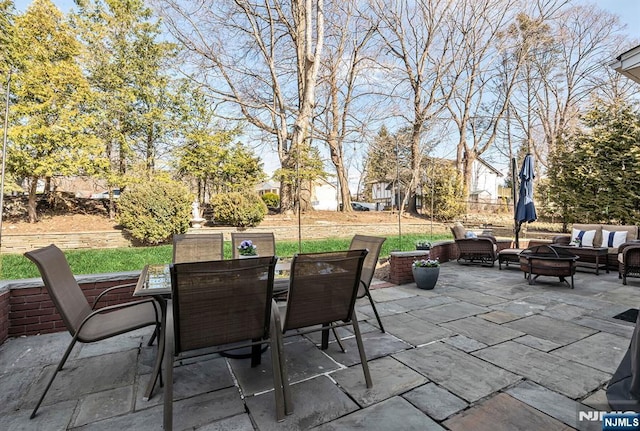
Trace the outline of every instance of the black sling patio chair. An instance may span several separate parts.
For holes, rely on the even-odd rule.
[[[366,296],[369,300],[381,331],[385,332],[382,322],[370,292],[370,285],[374,275],[382,245],[387,239],[383,237],[379,237],[360,235],[355,235],[352,240],[350,246],[350,250],[360,249],[364,249],[368,250],[362,269],[360,281],[360,286],[358,292],[358,299]]]
[[[220,260],[224,259],[223,249],[224,249],[223,233],[208,233],[206,234],[177,234],[173,236],[173,263],[212,261]]]

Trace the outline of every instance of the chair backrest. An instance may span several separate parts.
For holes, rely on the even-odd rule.
[[[465,238],[466,230],[463,225],[459,222],[457,222],[453,224],[455,225],[450,226],[450,229],[455,240],[456,239],[463,239]]]
[[[369,287],[373,277],[377,264],[382,245],[387,239],[383,237],[379,237],[360,235],[355,235],[352,240],[349,249],[351,250],[366,249],[368,252],[364,261],[361,273],[361,282]]]
[[[91,308],[85,296],[73,275],[65,255],[59,248],[52,244],[46,247],[24,253],[38,268],[45,286],[66,327],[71,334],[75,335],[79,325],[87,315],[91,314]]]
[[[232,248],[232,254],[234,259],[237,259],[239,255],[238,247],[243,240],[251,240],[252,242],[257,248],[256,250],[259,256],[275,256],[275,238],[273,233],[255,233],[231,232]]]
[[[335,252],[300,254],[295,255],[292,261],[286,314],[283,325],[283,331],[336,321],[350,321],[352,316],[360,280],[363,263],[368,250],[349,250]]]
[[[250,259],[239,259],[189,263],[179,263],[171,265],[172,292],[176,354],[185,351],[262,338],[268,338],[271,313],[271,305],[276,257],[258,257]]]
[[[209,233],[207,234],[181,234],[173,236],[173,263],[198,262],[220,260],[224,259],[224,242],[222,233]]]

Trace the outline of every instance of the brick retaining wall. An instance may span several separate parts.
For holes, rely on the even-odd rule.
[[[7,288],[5,288],[0,291],[0,343],[1,345],[8,336],[9,328],[9,308],[10,290]]]
[[[43,285],[41,279],[37,279],[19,280],[4,282],[0,292],[0,344],[10,337],[41,334],[67,330],[51,299]],[[135,283],[140,272],[127,272],[125,273],[101,274],[77,277],[79,284],[90,304],[95,300],[96,296],[105,289],[117,285]],[[132,296],[134,285],[107,295],[98,302],[97,309],[105,306],[128,302],[136,299]]]
[[[428,259],[430,255],[430,251],[408,251],[406,252],[391,252],[389,261],[390,269],[389,281],[394,284],[405,284],[413,282],[412,265],[415,260]]]

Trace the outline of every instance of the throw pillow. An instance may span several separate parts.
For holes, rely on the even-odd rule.
[[[595,236],[596,230],[582,231],[574,228],[572,231],[571,243],[574,243],[576,239],[581,239],[581,245],[585,247],[593,247],[593,241]]]
[[[469,231],[465,233],[465,238],[477,238],[477,237],[476,233]]]
[[[626,241],[627,235],[627,231],[608,231],[603,229],[602,233],[603,237],[602,243],[602,247],[617,248]]]

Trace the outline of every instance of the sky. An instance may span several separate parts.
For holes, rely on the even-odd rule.
[[[626,25],[626,33],[633,38],[640,41],[640,5],[640,0],[573,0],[578,4],[595,4],[601,8],[619,16],[622,23]],[[73,0],[52,0],[55,5],[63,12],[68,12],[74,5]],[[276,159],[272,160],[263,157],[265,171],[271,172],[279,167]],[[33,0],[14,0],[16,7],[18,11],[24,11]],[[623,52],[612,52],[611,55],[612,60]],[[437,156],[449,158],[451,156],[442,154]],[[357,173],[350,173],[350,177]]]

